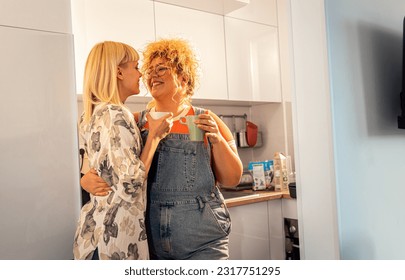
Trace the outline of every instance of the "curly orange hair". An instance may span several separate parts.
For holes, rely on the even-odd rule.
[[[148,44],[143,52],[143,64],[140,71],[144,74],[150,66],[153,60],[157,58],[161,58],[167,60],[168,66],[171,67],[172,71],[178,75],[182,75],[187,81],[187,98],[190,99],[199,84],[199,62],[193,49],[187,40],[179,38],[172,39],[161,39]],[[146,85],[145,76],[142,76]]]

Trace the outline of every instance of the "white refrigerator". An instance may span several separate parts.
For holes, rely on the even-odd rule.
[[[42,260],[65,259],[73,259],[72,247],[75,229],[80,207],[79,164],[77,138],[77,107],[75,91],[73,37],[70,31],[70,0],[43,0],[39,1],[21,0],[0,0],[2,7],[0,14],[0,113],[0,259],[19,260],[38,259]],[[65,21],[58,25],[54,22]],[[11,13],[15,17],[8,17]],[[34,5],[40,3],[40,7]]]

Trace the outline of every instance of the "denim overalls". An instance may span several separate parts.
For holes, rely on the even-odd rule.
[[[154,157],[148,177],[148,198],[146,223],[151,259],[201,259],[205,260],[222,259],[228,259],[228,237],[231,226],[230,216],[223,197],[215,183],[215,178],[211,166],[211,148],[203,142],[190,142],[188,134],[171,133],[165,139],[161,140]],[[146,111],[142,111],[140,116],[138,125],[141,129],[143,140],[146,141],[148,131],[144,129]],[[204,113],[204,109],[193,107],[196,115]]]

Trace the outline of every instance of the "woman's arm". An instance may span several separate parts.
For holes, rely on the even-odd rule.
[[[222,184],[228,186],[234,186],[239,183],[243,170],[243,166],[238,154],[236,146],[231,132],[224,122],[215,114],[209,111],[208,114],[201,114],[198,122],[197,120],[198,127],[206,131],[206,134],[212,145],[213,167],[217,180]]]
[[[83,189],[89,193],[96,196],[104,196],[108,195],[111,190],[111,187],[100,177],[98,175],[97,171],[94,169],[90,169],[89,171],[84,174],[80,180],[80,184]]]
[[[155,152],[160,140],[167,136],[170,132],[173,122],[172,118],[173,114],[171,113],[168,115],[155,120],[148,114],[146,115],[148,122],[149,126],[149,130],[147,140],[143,148],[140,158],[143,163],[144,163],[146,171],[146,175],[148,174],[153,158]]]
[[[115,105],[108,105],[95,111],[96,117],[94,122],[91,126],[87,147],[89,155],[89,160],[92,166],[97,170],[97,174],[105,181],[120,198],[128,202],[133,202],[135,197],[143,192],[143,187],[146,176],[146,169],[143,163],[140,159],[141,143],[140,135],[132,116],[125,108]]]
[[[154,153],[159,142],[162,139],[169,133],[172,126],[172,115],[169,115],[156,120],[149,118],[149,122],[150,128],[148,139],[145,144],[141,154],[140,159],[143,163],[145,167],[145,178],[150,168]],[[98,174],[96,170],[93,169],[88,172],[82,177],[80,182],[83,189],[92,194],[98,196],[107,196],[111,188]],[[134,113],[135,121],[140,114]]]
[[[90,169],[88,157],[86,150],[85,144],[86,140],[84,136],[84,131],[79,128],[79,143],[81,158],[81,167],[80,174],[81,172],[80,186],[88,193],[99,196],[104,196],[108,195],[111,188],[102,178],[98,176],[96,169]],[[81,118],[79,122],[79,127],[83,119]]]

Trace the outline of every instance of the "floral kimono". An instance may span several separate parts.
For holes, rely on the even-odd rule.
[[[90,168],[95,168],[98,174],[112,187],[112,191],[106,196],[91,196],[90,201],[82,207],[74,240],[74,246],[73,250],[75,259],[91,259],[96,248],[100,259],[148,259],[149,257],[145,226],[146,194],[145,168],[139,157],[142,147],[139,129],[136,125],[132,114],[126,107],[104,103],[96,106],[89,124],[85,124],[81,120],[79,127],[80,141],[88,156]]]

